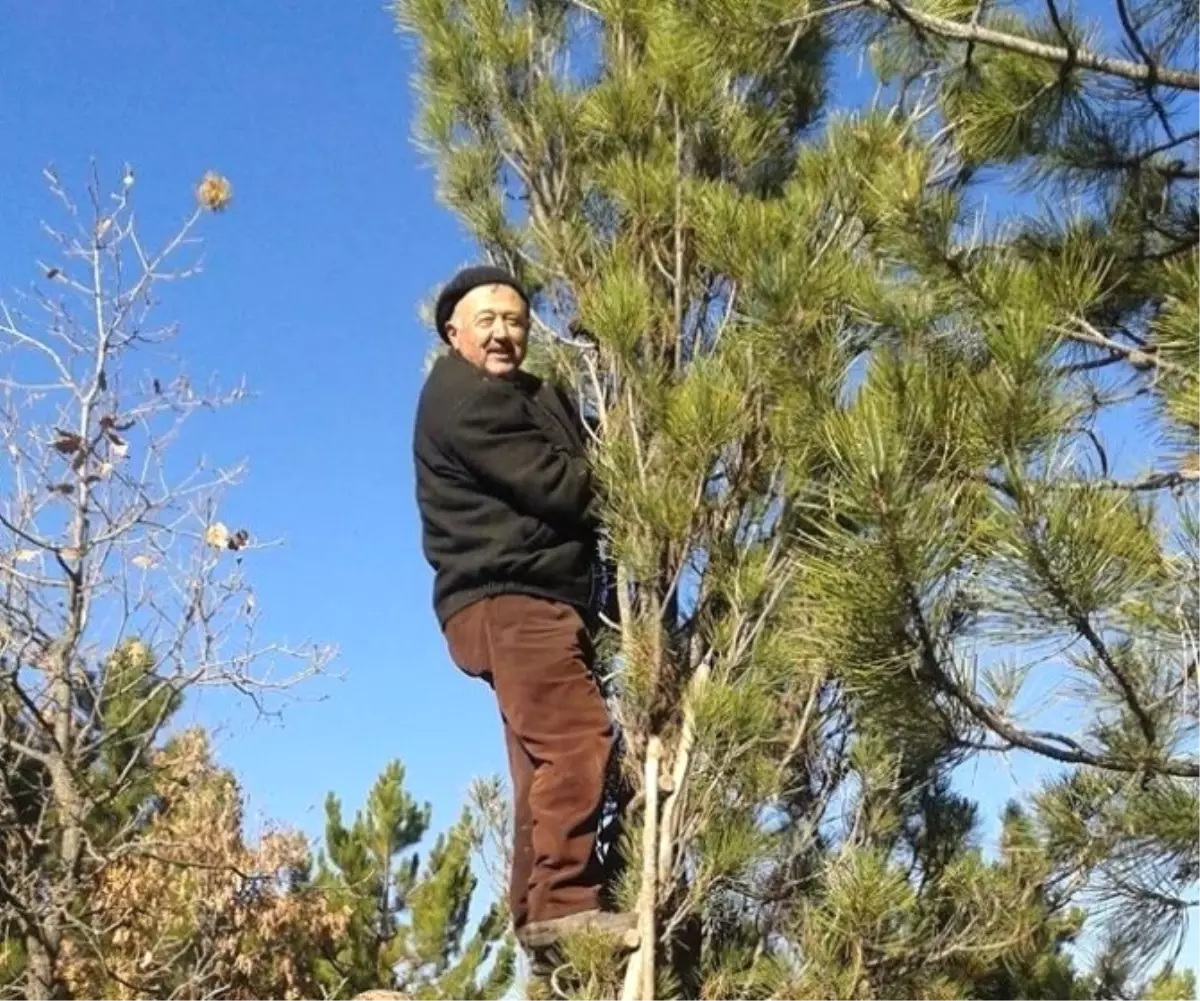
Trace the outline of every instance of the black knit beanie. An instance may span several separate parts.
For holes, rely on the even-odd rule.
[[[448,343],[446,328],[456,305],[465,295],[475,288],[484,285],[500,284],[513,288],[528,303],[528,295],[514,277],[502,268],[488,265],[467,267],[461,271],[444,286],[437,299],[435,311],[436,328],[440,337]]]

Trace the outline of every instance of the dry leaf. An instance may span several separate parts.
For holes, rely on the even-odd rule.
[[[228,548],[235,551],[242,549],[249,543],[249,535],[247,531],[243,529],[237,531],[228,541]]]
[[[124,443],[112,445],[110,451],[112,455],[120,459],[127,457],[129,450],[129,446]]]
[[[135,422],[131,419],[120,422],[115,414],[107,414],[100,417],[99,422],[100,427],[114,443],[119,443],[120,438],[112,433],[114,430],[119,431],[126,431],[133,427]]]
[[[37,550],[29,549],[19,549],[14,554],[14,561],[20,563],[28,562],[34,559],[39,555]]]
[[[232,198],[232,187],[228,179],[214,172],[207,172],[196,190],[197,198],[202,207],[214,212],[223,211],[228,205]]]
[[[144,554],[140,554],[132,558],[131,563],[138,568],[144,570],[152,568],[154,564],[153,558]]]
[[[208,544],[217,548],[225,548],[229,545],[230,537],[228,530],[224,524],[217,522],[209,526],[205,534],[205,539]]]
[[[73,432],[65,431],[56,428],[56,433],[58,436],[52,446],[61,453],[66,454],[74,453],[82,447],[83,441],[80,435]]]

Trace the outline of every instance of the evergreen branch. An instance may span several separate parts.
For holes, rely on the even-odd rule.
[[[1096,630],[1088,615],[1079,609],[1057,585],[1060,602],[1067,611],[1075,628],[1092,648],[1097,657],[1104,665],[1116,681],[1126,701],[1137,720],[1143,736],[1148,745],[1152,746],[1157,743],[1157,734],[1155,724],[1141,703],[1132,681],[1117,664],[1110,649]]]
[[[1149,748],[1153,748],[1158,743],[1155,723],[1143,706],[1132,680],[1114,658],[1111,651],[1092,623],[1088,610],[1080,605],[1069,591],[1040,542],[1034,525],[1027,491],[1018,482],[1016,499],[1029,546],[1029,560],[1032,568],[1051,598],[1064,613],[1074,629],[1087,643],[1115,681],[1127,705],[1134,716]]]
[[[51,754],[37,749],[10,736],[0,737],[0,749],[10,750],[22,756],[30,759],[48,767],[52,764],[53,759]],[[0,704],[0,729],[7,726],[6,712]]]
[[[1051,20],[1060,38],[1063,42],[1066,48],[1071,49],[1071,40],[1065,28],[1055,0],[1045,0]],[[1070,65],[1074,65],[1073,61]]]
[[[1028,730],[1017,725],[950,677],[941,667],[926,624],[921,615],[918,621],[918,634],[921,641],[922,665],[935,684],[960,702],[975,719],[1014,747],[1018,747],[1064,763],[1086,765],[1107,771],[1136,774],[1147,770],[1174,776],[1193,778],[1200,777],[1200,765],[1190,760],[1167,760],[1160,762],[1142,762],[1123,760],[1093,753],[1071,738],[1048,731]]]
[[[977,0],[969,23],[972,28],[978,26],[986,4],[986,0]],[[964,60],[963,69],[967,72],[971,71],[975,45],[973,41],[967,44]]]
[[[893,546],[893,561],[901,581],[906,603],[916,630],[923,673],[941,690],[962,704],[975,719],[1010,744],[1064,763],[1087,765],[1105,770],[1126,773],[1140,773],[1147,770],[1181,777],[1200,777],[1200,764],[1190,760],[1138,761],[1123,760],[1093,753],[1069,737],[1045,731],[1029,731],[1017,725],[955,679],[942,666],[940,654],[899,549]]]
[[[1108,480],[1093,484],[1089,483],[1068,485],[1082,488],[1096,485],[1109,489],[1137,492],[1143,492],[1167,489],[1175,489],[1200,480],[1200,470],[1185,469],[1151,474],[1139,480],[1129,481],[1118,481]]]
[[[972,26],[949,19],[917,11],[898,0],[864,0],[867,5],[886,14],[896,14],[916,27],[947,39],[979,43],[1065,66],[1073,66],[1141,83],[1152,82],[1180,90],[1200,91],[1200,75],[1183,70],[1141,64],[1103,55],[1075,47],[1067,48],[1054,46],[1029,38],[979,26]]]

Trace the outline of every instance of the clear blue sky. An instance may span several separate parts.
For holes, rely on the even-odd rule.
[[[389,757],[405,761],[412,793],[433,803],[437,826],[450,822],[472,777],[505,769],[496,710],[486,688],[461,676],[449,662],[430,607],[430,573],[420,554],[409,447],[412,419],[430,334],[418,323],[417,303],[474,253],[452,216],[433,201],[434,177],[412,146],[411,52],[381,2],[160,4],[46,1],[7,4],[0,28],[0,178],[0,295],[37,277],[32,260],[47,249],[38,224],[56,211],[40,172],[51,161],[78,191],[91,156],[114,182],[126,160],[136,168],[139,214],[152,234],[163,234],[191,208],[191,188],[206,169],[219,170],[233,181],[236,201],[227,216],[206,220],[206,273],[167,293],[164,315],[184,322],[177,348],[195,375],[217,372],[231,384],[244,375],[258,397],[227,415],[193,424],[185,447],[228,461],[249,457],[250,478],[231,498],[223,519],[263,537],[283,536],[284,547],[250,557],[266,636],[337,643],[339,677],[307,686],[277,724],[254,725],[223,700],[205,700],[197,710],[208,725],[225,725],[220,757],[237,771],[249,796],[250,822],[269,817],[319,833],[323,795],[333,789],[353,809]],[[987,819],[1033,775],[1031,764],[991,761],[970,767]]]

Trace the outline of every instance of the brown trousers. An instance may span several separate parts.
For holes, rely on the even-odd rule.
[[[594,649],[581,615],[569,604],[519,594],[502,594],[479,600],[453,615],[444,627],[451,657],[463,672],[488,682],[495,691],[504,727],[512,781],[514,838],[509,897],[514,927],[597,908],[603,879],[595,849],[609,763],[615,741],[613,727],[594,675]]]

